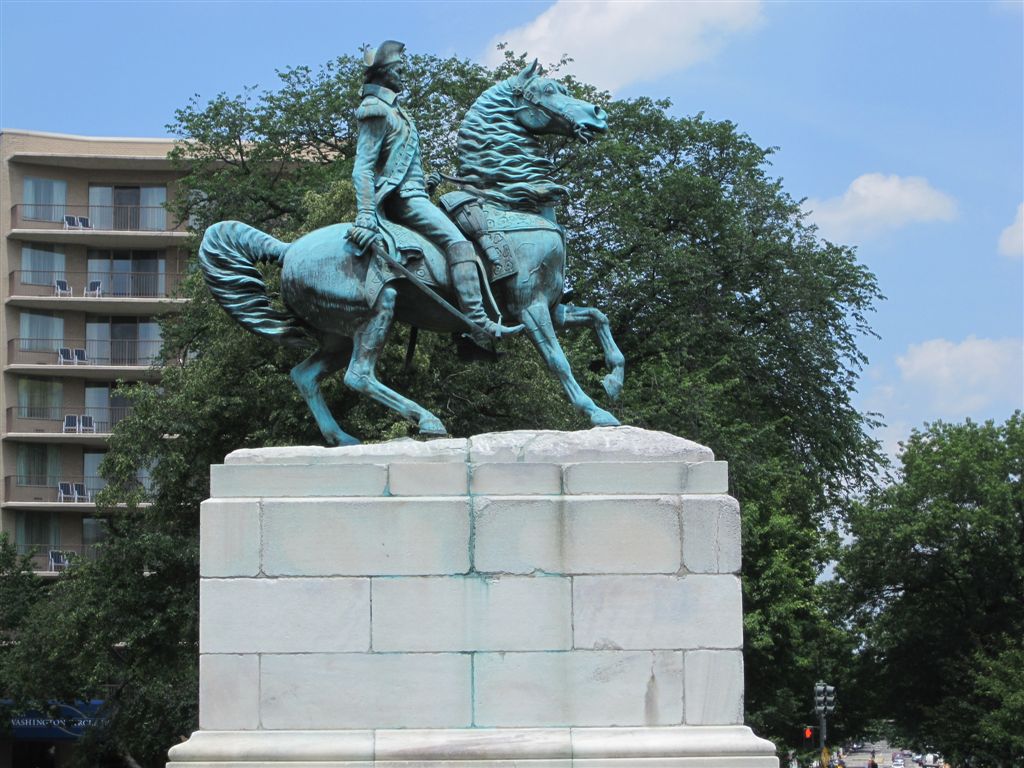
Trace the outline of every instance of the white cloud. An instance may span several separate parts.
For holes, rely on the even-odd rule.
[[[998,250],[1001,255],[1020,258],[1024,258],[1024,202],[1018,208],[1014,222],[1003,230],[998,241]]]
[[[842,196],[822,200],[808,199],[804,205],[823,236],[834,241],[858,241],[864,237],[899,228],[915,222],[948,221],[956,217],[956,204],[953,198],[932,187],[925,178],[869,173],[855,179]]]
[[[897,358],[903,385],[913,393],[913,399],[928,409],[934,419],[961,420],[966,417],[982,418],[993,410],[1005,411],[1004,419],[1014,407],[1021,407],[1024,399],[1024,338],[982,339],[971,336],[958,344],[945,339],[936,339],[910,345],[905,354]]]
[[[484,56],[485,61],[493,66],[503,59],[494,46],[506,41],[513,51],[538,58],[543,63],[558,61],[564,53],[575,59],[568,71],[585,81],[609,90],[683,69],[715,55],[732,36],[755,27],[762,20],[760,0],[745,2],[660,2],[656,0],[593,0],[589,2],[558,1],[529,24],[503,32],[492,39]]]

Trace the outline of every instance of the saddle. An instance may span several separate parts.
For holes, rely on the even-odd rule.
[[[512,210],[464,191],[453,191],[440,197],[440,207],[470,241],[474,243],[486,269],[489,283],[494,284],[519,272],[513,233],[536,231],[552,231],[565,238],[561,226],[536,213]],[[381,217],[379,224],[389,254],[412,272],[424,283],[435,288],[447,282],[447,261],[438,247],[415,231]],[[372,256],[368,266],[365,289],[368,302],[372,307],[385,284],[405,277],[396,272],[377,256]]]

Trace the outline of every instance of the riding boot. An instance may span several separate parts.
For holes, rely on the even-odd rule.
[[[469,241],[451,244],[447,251],[447,255],[454,287],[458,296],[460,308],[480,330],[469,330],[470,338],[481,347],[490,350],[493,339],[506,335],[514,335],[522,330],[523,326],[506,327],[492,321],[485,312],[482,300],[478,262],[474,246]]]

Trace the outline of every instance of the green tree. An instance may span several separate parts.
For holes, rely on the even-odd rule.
[[[780,743],[797,739],[793,726],[810,717],[812,683],[839,655],[846,638],[825,615],[827,589],[815,581],[838,546],[832,528],[842,519],[846,492],[869,478],[878,454],[849,398],[863,360],[854,342],[878,293],[873,276],[858,263],[851,249],[820,241],[795,202],[768,173],[769,154],[729,123],[671,116],[668,101],[618,100],[567,77],[567,86],[608,110],[612,132],[588,147],[555,137],[545,143],[572,195],[564,211],[574,303],[596,306],[607,312],[629,364],[623,401],[611,408],[627,423],[673,432],[707,444],[731,464],[731,490],[743,503],[748,721]],[[100,561],[78,564],[65,577],[81,623],[59,614],[61,592],[38,605],[26,634],[64,647],[79,669],[35,677],[28,653],[19,657],[19,694],[38,700],[107,679],[123,681],[110,698],[115,716],[98,745],[148,765],[161,765],[160,749],[190,730],[194,704],[198,509],[208,492],[208,467],[233,449],[321,441],[286,371],[304,355],[248,335],[227,318],[193,273],[182,288],[191,303],[163,324],[168,369],[159,386],[137,385],[133,417],[119,423],[105,466],[111,533]],[[285,240],[354,215],[351,169],[360,63],[344,56],[315,71],[304,67],[282,71],[278,90],[194,100],[178,111],[171,129],[183,139],[173,154],[187,171],[175,209],[201,229],[218,219],[243,219]],[[380,377],[440,416],[453,435],[517,428],[586,429],[527,342],[513,338],[495,365],[458,360],[451,339],[422,333],[410,366],[404,361],[408,331],[399,327],[380,364]],[[475,97],[497,79],[512,73],[524,60],[508,52],[505,64],[493,71],[461,59],[412,56],[406,106],[416,116],[428,167],[454,171],[454,130]],[[410,428],[391,412],[352,394],[333,376],[324,391],[343,428],[367,441],[406,435]],[[598,394],[603,357],[588,332],[566,334],[564,344],[585,389]],[[99,647],[133,648],[104,664],[72,650],[87,617],[104,620],[89,627],[97,660],[111,656]],[[139,505],[134,477],[140,466],[153,467],[150,506]],[[146,736],[131,728],[128,714],[150,725]],[[174,622],[158,614],[174,605]]]
[[[901,456],[902,472],[898,482],[871,494],[850,515],[851,544],[843,554],[839,571],[847,593],[851,621],[862,639],[858,687],[863,710],[891,720],[897,736],[921,747],[931,747],[956,760],[974,765],[1005,765],[1024,759],[1024,683],[1022,662],[1024,627],[1024,420],[1019,410],[1003,423],[931,424],[911,435]]]

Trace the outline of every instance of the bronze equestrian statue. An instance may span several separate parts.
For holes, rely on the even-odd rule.
[[[354,175],[359,209],[355,223],[326,226],[287,244],[238,221],[219,222],[207,228],[198,255],[209,288],[222,307],[247,330],[292,345],[315,346],[317,351],[290,371],[329,445],[351,445],[360,442],[342,430],[330,412],[319,387],[320,380],[347,365],[345,384],[403,415],[425,435],[446,435],[442,422],[430,412],[379,382],[374,371],[394,320],[425,330],[448,333],[468,331],[477,344],[524,329],[571,401],[596,426],[618,425],[615,416],[596,405],[577,383],[554,333],[561,328],[588,326],[594,330],[610,370],[602,384],[613,399],[622,389],[625,360],[613,339],[607,319],[598,309],[560,303],[564,287],[565,243],[553,210],[568,190],[551,180],[552,168],[535,136],[556,133],[588,141],[607,130],[606,113],[599,107],[570,96],[562,84],[540,75],[536,61],[518,74],[484,91],[467,113],[458,134],[458,190],[440,198],[447,218],[427,198],[415,126],[398,102],[401,85],[401,44],[390,40],[368,56],[367,84],[357,113],[360,129]],[[283,311],[273,307],[256,263],[280,262]],[[502,317],[514,320],[519,326],[504,326]],[[482,264],[470,239],[484,256]],[[485,308],[483,294],[494,300]]]

